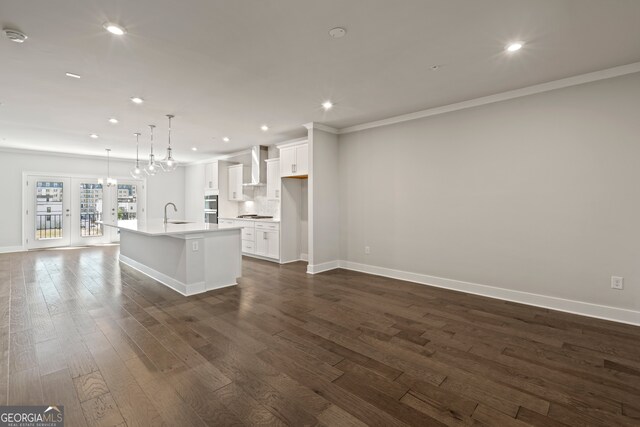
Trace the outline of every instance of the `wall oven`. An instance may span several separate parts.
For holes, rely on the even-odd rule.
[[[204,223],[217,224],[218,222],[218,195],[214,194],[206,194],[204,198]]]

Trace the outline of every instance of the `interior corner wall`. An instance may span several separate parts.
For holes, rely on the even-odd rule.
[[[309,168],[308,195],[309,204],[308,217],[309,236],[308,241],[308,252],[309,273],[337,267],[340,253],[339,240],[339,206],[338,199],[340,183],[338,173],[338,136],[321,130],[311,128],[308,136],[309,152]]]
[[[29,172],[94,176],[106,173],[106,158],[69,156],[36,152],[8,150],[0,150],[0,190],[3,196],[3,202],[0,211],[0,248],[18,248],[22,246],[22,201],[23,193],[22,172]],[[162,218],[164,204],[171,201],[176,204],[180,212],[184,212],[184,168],[180,167],[170,174],[160,174],[147,178],[146,196],[147,200],[147,219]],[[130,170],[134,165],[133,161],[111,160],[111,174],[115,177],[128,178]]]
[[[185,173],[185,205],[184,216],[182,218],[188,221],[204,221],[204,204],[205,182],[205,164],[193,164],[184,167]]]
[[[640,307],[640,100],[640,73],[560,89],[421,119],[340,135],[339,147],[341,259],[348,263],[454,280],[634,311],[636,318]],[[610,289],[612,275],[625,277],[624,291]],[[314,224],[315,239],[323,235],[330,220]],[[314,159],[314,167],[321,167],[320,159]]]

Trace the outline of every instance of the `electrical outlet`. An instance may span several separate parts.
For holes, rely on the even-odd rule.
[[[365,246],[364,250],[365,254],[370,254],[370,248],[369,246]]]
[[[194,252],[199,250],[199,245],[197,241],[193,241],[195,242],[192,242],[192,249]]]
[[[611,279],[611,288],[614,289],[619,290],[623,290],[624,288],[624,277],[612,276]]]

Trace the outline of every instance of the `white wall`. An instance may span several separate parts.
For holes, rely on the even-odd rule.
[[[205,164],[192,164],[184,167],[185,175],[185,215],[184,219],[188,221],[204,221],[204,197],[205,175]]]
[[[308,225],[310,230],[308,243],[309,249],[309,272],[315,272],[330,268],[329,264],[334,263],[337,267],[337,263],[340,258],[339,243],[339,195],[340,181],[336,166],[338,162],[338,139],[336,135],[312,127],[308,133],[309,153],[310,169],[309,167],[308,196],[309,200]]]
[[[8,151],[0,150],[0,189],[2,196],[2,206],[0,210],[0,249],[20,247],[22,243],[22,196],[23,192],[22,173],[26,172],[82,174],[93,176],[106,174],[106,158],[90,157],[76,157],[14,150]],[[147,219],[162,218],[164,204],[170,201],[174,202],[181,211],[184,207],[184,171],[182,167],[170,174],[161,174],[147,179]],[[111,162],[111,173],[113,177],[129,178],[129,172],[133,165],[132,161],[127,162],[115,160]]]
[[[341,259],[352,262],[632,310],[640,309],[640,94],[640,74],[633,74],[413,121],[341,135],[339,145]],[[617,291],[610,288],[610,275],[625,276],[625,291]],[[364,246],[371,246],[371,255],[364,254]]]

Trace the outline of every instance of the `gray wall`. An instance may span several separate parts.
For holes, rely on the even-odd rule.
[[[308,228],[312,229],[309,234],[308,247],[309,264],[313,266],[333,262],[337,263],[340,258],[340,246],[339,237],[340,233],[339,220],[339,204],[336,199],[339,192],[340,181],[336,168],[339,152],[337,136],[333,134],[313,128],[309,130],[308,137],[310,167],[308,185]]]
[[[640,74],[633,74],[413,121],[342,135],[339,141],[341,259],[359,263],[621,308],[640,309]],[[625,276],[625,291],[610,289],[610,275]],[[370,255],[364,253],[365,244],[371,247]]]
[[[2,197],[0,212],[0,248],[22,246],[22,201],[23,193],[22,172],[34,172],[93,176],[106,174],[106,158],[74,157],[51,154],[5,151],[0,151],[0,186]],[[184,168],[180,167],[170,174],[161,174],[147,179],[147,219],[162,218],[164,204],[170,201],[174,202],[181,212],[184,208]],[[133,161],[123,161],[113,160],[111,164],[111,174],[115,177],[129,177],[129,172],[134,165]]]

